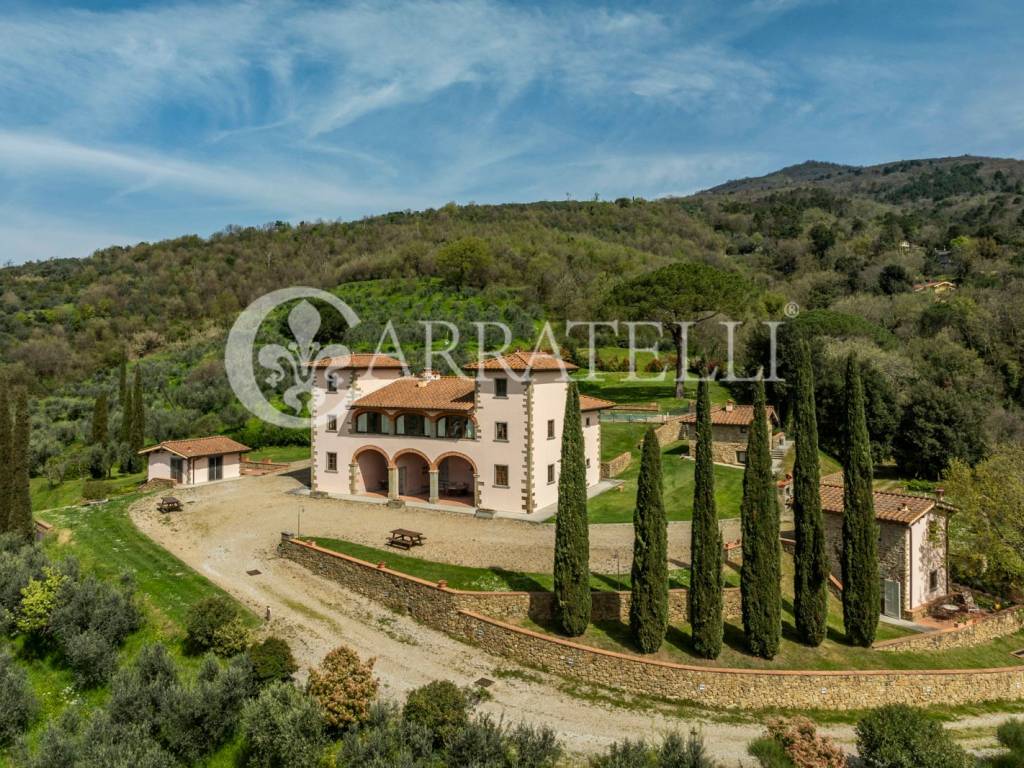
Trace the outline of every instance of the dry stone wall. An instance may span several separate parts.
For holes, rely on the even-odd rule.
[[[632,457],[631,452],[627,451],[605,462],[601,462],[600,471],[601,478],[605,479],[617,476],[626,470],[630,465],[632,461]]]
[[[891,703],[956,705],[997,700],[1024,700],[1024,665],[989,669],[906,671],[783,671],[727,669],[670,663],[597,649],[518,627],[509,622],[552,615],[551,597],[546,593],[478,593],[458,591],[318,547],[283,535],[279,549],[282,555],[333,581],[493,654],[589,683],[649,696],[698,703],[712,708],[863,709]],[[628,595],[595,592],[595,617],[628,616]],[[674,592],[671,602],[673,622],[685,618],[685,591]],[[739,611],[738,590],[727,590],[726,611]]]
[[[878,642],[873,646],[876,650],[887,651],[916,651],[920,650],[937,651],[976,646],[1024,630],[1024,607],[1017,606],[985,617],[973,623],[948,629],[912,635],[887,641]]]

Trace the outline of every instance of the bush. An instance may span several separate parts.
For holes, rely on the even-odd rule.
[[[403,716],[407,721],[424,727],[434,738],[435,746],[440,746],[450,741],[469,721],[469,703],[466,693],[451,681],[440,680],[431,682],[410,692],[403,709]]]
[[[24,538],[13,534],[1,534],[0,539],[0,604],[0,633],[9,634],[15,630],[17,611],[22,599],[22,590],[34,579],[41,579],[48,560],[37,544],[25,544]]]
[[[91,629],[72,636],[63,646],[64,656],[75,677],[76,684],[81,688],[96,687],[109,680],[117,665],[118,649],[99,633]]]
[[[64,582],[66,577],[54,568],[48,566],[43,569],[43,578],[30,580],[21,591],[21,599],[16,620],[17,629],[21,632],[39,637],[47,633],[50,625],[50,618],[57,604],[57,594]]]
[[[362,728],[350,730],[343,739],[336,760],[337,768],[403,768],[430,764],[434,750],[434,735],[423,725],[404,719],[395,705],[388,703],[377,703],[372,706],[367,720]]]
[[[112,485],[106,481],[100,480],[87,480],[83,482],[82,495],[85,500],[97,500],[109,498],[112,494]]]
[[[997,738],[1000,744],[1007,749],[1024,755],[1024,720],[1012,719],[1000,725],[997,730]]]
[[[685,740],[677,734],[671,734],[665,738],[660,748],[656,748],[641,740],[633,741],[627,739],[613,744],[606,753],[591,758],[590,764],[594,768],[716,768],[717,764],[709,757],[702,735],[693,729]]]
[[[160,729],[161,718],[169,693],[179,685],[178,671],[166,648],[158,643],[143,647],[133,664],[118,670],[111,682],[111,693],[107,709],[115,721],[137,723],[151,733],[155,733]]]
[[[254,667],[254,673],[258,681],[262,684],[276,681],[289,680],[298,668],[288,643],[282,639],[272,635],[249,649],[249,655]]]
[[[842,750],[833,743],[831,739],[817,736],[815,724],[806,717],[794,717],[792,718],[771,718],[767,724],[767,735],[779,743],[795,768],[843,768],[846,764],[846,757]]]
[[[231,599],[225,596],[214,596],[201,600],[189,609],[186,619],[186,632],[185,647],[191,653],[200,653],[213,649],[217,641],[217,631],[238,618],[239,614],[237,606]]]
[[[965,768],[971,765],[970,759],[936,720],[931,719],[919,710],[902,705],[890,705],[875,710],[859,721],[856,727],[858,750],[863,763],[870,768],[917,768],[922,765],[931,768]]]
[[[19,667],[8,653],[0,650],[0,748],[6,746],[27,729],[38,709],[38,703],[29,684],[26,673]]]
[[[310,671],[307,691],[319,704],[324,711],[327,724],[334,728],[343,729],[366,721],[370,706],[377,694],[378,684],[372,673],[373,659],[364,664],[354,651],[343,645],[328,653],[319,669]]]
[[[87,722],[74,710],[68,710],[57,720],[49,725],[40,740],[37,750],[24,764],[28,768],[65,768],[70,765],[79,768],[107,768],[111,766],[130,766],[134,768],[176,768],[176,761],[143,727],[135,723],[121,721],[101,709]]]
[[[118,589],[90,575],[78,580],[69,580],[63,583],[58,594],[57,604],[50,621],[52,631],[60,643],[65,644],[76,635],[86,631],[95,632],[113,646],[119,645],[131,634],[141,627],[142,615],[135,601],[133,584],[129,579],[124,580],[122,588]]]
[[[322,714],[314,699],[287,683],[272,683],[260,693],[259,697],[248,702],[242,710],[240,725],[243,764],[249,768],[314,768],[319,765],[328,742]]]
[[[794,763],[788,756],[782,744],[773,738],[769,737],[763,737],[752,742],[748,746],[748,753],[757,760],[760,768],[794,768]]]
[[[215,630],[211,648],[218,656],[229,657],[242,653],[247,650],[251,643],[252,634],[240,615]]]

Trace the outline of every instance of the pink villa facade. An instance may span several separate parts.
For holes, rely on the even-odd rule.
[[[467,376],[405,375],[401,362],[386,355],[355,355],[318,361],[314,367],[315,412],[312,430],[312,491],[326,494],[381,497],[463,505],[494,511],[529,514],[556,503],[567,381],[564,373],[576,367],[550,355],[517,352],[467,369]],[[581,395],[581,405],[588,487],[600,483],[600,411],[613,403]]]
[[[241,476],[241,462],[243,454],[250,450],[247,446],[224,436],[165,441],[140,451],[140,455],[146,455],[148,463],[148,480],[170,480],[176,485],[191,486],[221,480],[233,479]]]

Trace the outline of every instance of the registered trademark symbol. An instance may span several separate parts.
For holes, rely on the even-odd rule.
[[[796,302],[792,302],[787,303],[784,309],[784,313],[788,318],[793,319],[799,315],[800,311],[800,306]]]

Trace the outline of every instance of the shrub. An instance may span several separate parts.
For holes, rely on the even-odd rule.
[[[109,680],[117,665],[118,649],[99,633],[93,630],[87,630],[72,636],[63,646],[64,656],[75,677],[76,684],[82,688],[96,687]]]
[[[814,722],[804,717],[772,718],[767,722],[767,735],[781,745],[785,753],[796,768],[843,768],[846,764],[846,757],[842,750],[828,738],[818,736]]]
[[[967,755],[952,739],[939,723],[918,710],[902,705],[890,705],[875,710],[859,721],[856,728],[858,749],[862,761],[870,768],[917,768],[922,765],[931,768],[965,768],[972,764]]]
[[[373,659],[364,664],[353,650],[341,645],[327,654],[319,670],[310,670],[307,691],[320,705],[324,712],[326,721],[331,727],[341,729],[361,723],[367,718],[370,706],[377,694],[378,684],[372,673]]]
[[[38,709],[38,705],[25,673],[6,652],[0,650],[0,748],[6,746],[27,729]]]
[[[249,649],[249,656],[252,661],[256,678],[261,684],[282,680],[289,680],[298,668],[288,643],[282,639],[272,635]]]
[[[65,576],[52,567],[45,567],[42,579],[31,579],[21,591],[22,597],[16,621],[17,629],[23,633],[40,636],[48,632],[51,616],[57,604],[57,594],[65,580]]]
[[[605,753],[591,758],[590,765],[594,768],[652,768],[651,749],[647,743],[641,740],[633,741],[628,739],[620,742],[613,743]]]
[[[107,709],[115,721],[141,724],[148,732],[155,733],[159,730],[162,712],[166,706],[166,700],[170,692],[179,685],[178,672],[166,648],[158,643],[143,647],[133,664],[118,670],[111,682],[111,693]]]
[[[545,726],[537,728],[525,723],[521,723],[508,732],[506,738],[509,748],[509,756],[508,765],[518,768],[550,768],[556,765],[561,755],[561,748],[553,731]]]
[[[244,652],[251,644],[251,632],[240,615],[216,629],[213,636],[212,650],[217,654],[223,657],[230,657]]]
[[[225,596],[214,596],[201,600],[189,609],[186,619],[186,647],[190,653],[201,653],[215,647],[217,631],[238,617],[238,608],[232,600]]]
[[[87,480],[83,483],[82,494],[83,498],[87,500],[97,500],[109,498],[112,494],[112,485],[104,480]]]
[[[436,746],[448,743],[458,731],[465,727],[469,720],[469,703],[466,693],[451,681],[439,680],[429,683],[410,692],[403,709],[403,717],[408,721],[422,726],[433,735]]]
[[[338,768],[400,768],[430,764],[434,749],[434,735],[422,725],[405,719],[394,704],[377,702],[372,706],[367,720],[362,728],[350,730],[343,739],[336,760]]]
[[[142,625],[142,616],[134,597],[134,586],[129,580],[119,589],[90,575],[78,580],[68,580],[63,583],[58,594],[57,605],[51,617],[51,628],[58,641],[65,645],[74,636],[85,631],[94,631],[112,645],[119,645]]]
[[[760,768],[794,768],[794,763],[788,756],[782,744],[773,738],[769,737],[763,737],[752,742],[748,746],[748,753],[757,760]]]
[[[328,742],[322,714],[314,699],[288,683],[278,682],[266,687],[256,699],[250,700],[242,710],[240,725],[243,764],[249,768],[314,768],[319,765]]]
[[[671,734],[666,737],[660,748],[656,748],[642,740],[632,741],[627,739],[613,744],[608,751],[590,759],[591,768],[716,768],[716,763],[708,756],[703,737],[694,729],[685,740],[677,734]]]
[[[0,535],[0,613],[0,633],[5,634],[13,632],[16,627],[17,610],[21,602],[23,589],[34,579],[41,579],[47,560],[41,549],[35,544],[26,545],[23,537],[8,533]]]
[[[1024,754],[1024,720],[1012,719],[1000,725],[997,730],[997,739],[1002,746],[1014,752]]]

